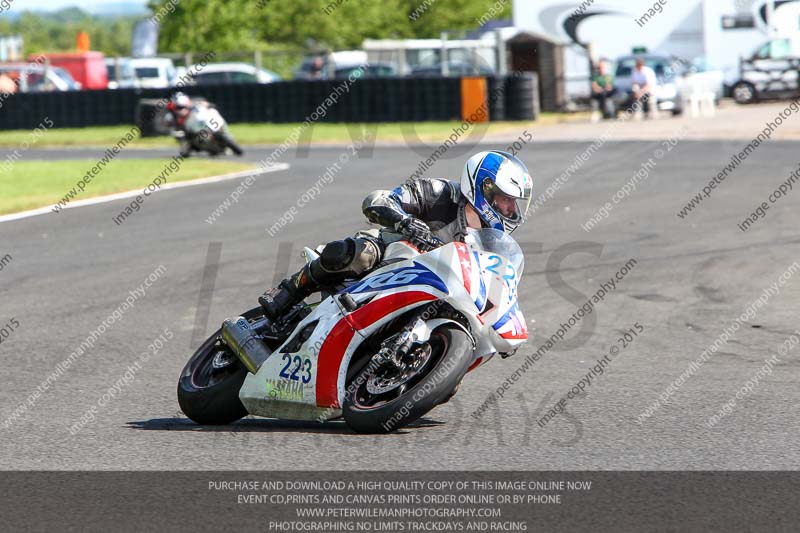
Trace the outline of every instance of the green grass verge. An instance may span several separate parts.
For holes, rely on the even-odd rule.
[[[443,142],[460,123],[454,122],[420,122],[410,123],[347,124],[341,123],[317,123],[306,129],[300,139],[300,143],[349,143],[361,137],[361,132],[375,133],[377,142],[400,142],[404,140],[437,143]],[[54,128],[42,134],[31,148],[82,146],[109,147],[129,133],[131,126],[120,126],[77,128]],[[236,124],[231,126],[232,134],[240,144],[282,144],[301,124],[297,123],[281,124]],[[543,113],[537,122],[493,122],[486,125],[480,124],[473,127],[479,131],[488,130],[489,134],[522,132],[525,128],[534,130],[540,126],[575,120],[579,116],[551,113]],[[30,132],[26,131],[0,131],[0,148],[18,148]],[[129,146],[143,148],[176,146],[176,142],[170,137],[139,138]]]
[[[0,173],[0,215],[56,204],[96,164],[96,160],[67,160],[69,161],[38,162],[18,161],[5,173]],[[116,159],[110,163],[86,185],[85,191],[76,196],[76,200],[145,188],[171,163],[172,159]],[[166,177],[168,183],[206,177],[250,169],[254,165],[232,161],[188,160],[182,162],[179,169]]]

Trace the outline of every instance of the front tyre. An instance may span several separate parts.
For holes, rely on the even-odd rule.
[[[226,425],[242,418],[248,414],[238,396],[248,371],[221,339],[221,330],[218,330],[201,345],[185,366],[178,383],[177,392],[180,408],[191,420],[202,425]],[[251,319],[262,313],[259,307],[244,314],[245,318]]]
[[[226,132],[221,132],[219,135],[220,139],[220,143],[223,147],[226,146],[232,150],[235,155],[240,156],[244,154],[243,150],[230,134]]]
[[[442,326],[433,332],[429,341],[431,352],[426,362],[412,378],[402,377],[403,384],[393,389],[386,387],[387,378],[380,375],[381,370],[373,371],[369,365],[353,379],[347,388],[343,408],[343,415],[347,425],[359,433],[387,433],[413,422],[447,399],[456,388],[467,371],[472,358],[473,350],[471,339],[463,330],[455,326]]]
[[[180,144],[179,152],[181,157],[186,158],[191,157],[193,149],[191,145],[188,141],[182,140]]]

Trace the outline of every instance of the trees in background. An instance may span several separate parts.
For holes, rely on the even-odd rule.
[[[0,18],[0,35],[22,35],[24,39],[25,54],[75,50],[77,34],[81,31],[86,31],[90,36],[92,49],[102,51],[108,55],[117,55],[122,56],[130,54],[132,29],[135,22],[142,18],[129,16],[121,17],[94,17],[76,7],[50,13],[22,12],[15,20],[7,17]]]
[[[474,29],[479,26],[478,20],[490,13],[496,13],[494,18],[510,17],[512,0],[373,0],[152,0],[148,6],[160,21],[159,51],[176,53],[213,51],[221,56],[234,53],[249,54],[255,51],[267,52],[264,64],[269,68],[273,62],[280,63],[281,54],[292,55],[292,62],[305,51],[316,49],[351,49],[359,47],[365,38],[438,38],[442,31]],[[126,56],[130,54],[132,29],[141,16],[93,16],[77,8],[71,8],[49,13],[23,12],[15,18],[0,17],[0,35],[23,35],[26,55],[31,53],[74,50],[79,31],[86,31],[91,37],[91,48],[112,56]]]
[[[508,0],[448,0],[239,0],[234,2],[227,0],[154,0],[148,5],[155,13],[173,11],[162,19],[161,46],[165,51],[202,50],[212,49],[216,51],[267,50],[274,46],[322,47],[334,49],[350,49],[359,47],[365,38],[439,38],[441,31],[474,29],[479,25],[478,20],[497,5],[495,18],[509,17],[511,12],[511,0]]]
[[[212,50],[219,54],[265,52],[262,65],[285,76],[289,75],[303,55],[309,51],[329,49],[336,50],[359,48],[364,39],[409,38],[439,38],[442,31],[470,30],[480,26],[479,19],[511,17],[511,0],[210,0],[153,0],[148,4],[153,13],[160,14],[161,28],[159,47],[162,52],[207,51]]]

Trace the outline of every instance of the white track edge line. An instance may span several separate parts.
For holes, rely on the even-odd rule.
[[[206,184],[231,180],[243,177],[260,175],[289,169],[290,165],[286,163],[279,163],[272,166],[192,180],[165,184],[152,194],[156,194],[161,191]],[[142,193],[142,189],[129,191],[90,198],[69,203],[63,210],[93,205],[137,196]],[[52,212],[52,205],[16,213],[0,216],[0,223],[27,218],[48,213],[61,214]]]

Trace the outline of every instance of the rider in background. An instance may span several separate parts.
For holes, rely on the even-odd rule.
[[[172,115],[174,119],[174,124],[177,129],[183,129],[186,120],[192,112],[193,102],[187,95],[181,92],[177,92],[171,97],[170,101],[167,105],[167,109]]]
[[[198,100],[193,100],[183,93],[179,92],[173,95],[168,103],[167,108],[172,117],[175,130],[183,132],[185,142],[181,141],[181,156],[188,157],[191,153],[193,147],[201,151],[203,143],[214,137],[223,152],[228,146],[237,156],[241,156],[244,152],[231,136],[224,120],[217,110],[214,104],[202,99]],[[209,152],[215,155],[220,152]],[[197,143],[201,148],[197,148]]]
[[[383,229],[360,231],[353,237],[328,243],[317,258],[259,298],[266,315],[274,320],[307,297],[325,286],[335,285],[347,279],[357,278],[376,268],[381,263],[386,245],[399,240],[406,240],[421,252],[429,251],[445,243],[464,240],[467,228],[493,228],[510,234],[523,220],[532,196],[532,179],[525,165],[513,155],[498,151],[484,151],[473,156],[465,163],[460,182],[428,178],[410,180],[391,191],[383,190],[374,191],[362,202],[362,211],[370,222],[381,225]]]

